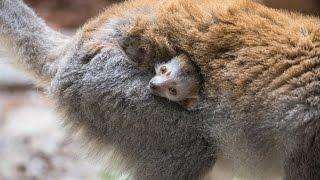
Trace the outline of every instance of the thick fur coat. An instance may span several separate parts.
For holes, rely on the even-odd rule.
[[[269,179],[273,176],[281,176],[286,179],[320,179],[320,136],[319,131],[320,59],[320,21],[316,18],[270,9],[247,0],[234,1],[212,0],[197,1],[193,0],[168,0],[162,1],[136,0],[113,6],[89,22],[73,37],[65,37],[50,30],[34,15],[32,11],[19,1],[0,0],[0,38],[7,48],[26,69],[34,73],[37,80],[48,77],[42,81],[57,104],[58,111],[62,113],[66,122],[73,131],[81,131],[88,142],[94,144],[92,149],[103,154],[113,152],[107,156],[124,172],[128,172],[131,178],[140,179],[198,179],[204,177],[216,163],[222,165],[236,175],[256,179]],[[159,61],[169,59],[180,53],[187,54],[201,70],[204,85],[200,105],[193,111],[188,111],[176,104],[151,95],[146,87],[153,74],[149,68]],[[141,48],[148,61],[130,63],[136,60],[125,53],[122,46],[129,42]]]

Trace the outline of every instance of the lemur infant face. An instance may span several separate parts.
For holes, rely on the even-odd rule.
[[[193,107],[197,102],[199,96],[200,84],[201,79],[196,67],[192,63],[187,56],[183,55],[175,57],[166,63],[156,65],[155,69],[156,75],[150,80],[149,84],[149,88],[151,92],[155,95],[160,96],[179,103],[188,109]]]

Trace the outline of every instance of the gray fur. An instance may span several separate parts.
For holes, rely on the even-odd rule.
[[[16,64],[23,67],[28,72],[36,77],[37,82],[46,84],[49,83],[54,74],[55,74],[57,63],[51,63],[58,58],[65,52],[64,48],[69,39],[69,38],[51,29],[28,7],[20,0],[0,0],[0,45],[4,46],[5,49],[12,58],[17,60]]]
[[[56,48],[61,40],[61,36],[48,29],[32,12],[29,8],[17,1],[1,0],[0,25],[1,41],[12,42],[7,47],[14,53],[18,54],[19,63],[36,74],[36,78],[43,80],[42,75],[52,80],[48,87],[50,94],[56,102],[57,110],[63,114],[66,122],[72,130],[83,132],[85,137],[91,142],[103,153],[113,150],[112,158],[116,158],[123,171],[129,171],[132,178],[139,179],[198,179],[206,174],[214,165],[216,161],[226,164],[236,174],[255,179],[270,179],[272,173],[282,175],[287,179],[316,179],[320,178],[319,125],[318,121],[320,116],[319,103],[320,83],[309,84],[307,89],[297,89],[296,94],[275,100],[274,106],[266,107],[259,102],[252,102],[242,111],[234,111],[232,100],[227,93],[221,92],[209,98],[204,93],[201,98],[204,105],[192,111],[188,111],[176,104],[151,95],[147,88],[148,83],[153,74],[149,71],[143,71],[128,63],[127,57],[117,44],[105,47],[87,61],[83,60],[86,54],[78,40],[81,35],[81,29],[73,42],[74,46],[67,51],[67,57],[62,52],[54,60],[50,53],[52,47]],[[111,44],[110,35],[116,39],[126,35],[116,27],[117,23],[130,23],[125,17],[106,24],[104,28],[108,34],[101,33],[97,40],[103,40]],[[46,65],[50,66],[52,61],[60,63],[56,73],[51,74],[47,72]],[[30,45],[34,51],[29,52]],[[16,16],[7,16],[14,13]]]

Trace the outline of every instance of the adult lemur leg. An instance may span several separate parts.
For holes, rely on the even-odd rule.
[[[4,50],[8,52],[12,59],[16,61],[15,63],[22,67],[33,75],[38,82],[46,84],[55,72],[55,63],[51,63],[55,60],[61,58],[64,53],[64,48],[69,39],[69,38],[51,29],[28,7],[20,0],[0,0],[0,44]]]

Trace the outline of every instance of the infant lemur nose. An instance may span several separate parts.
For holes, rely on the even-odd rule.
[[[159,87],[158,86],[151,82],[149,83],[150,89],[155,90]]]

